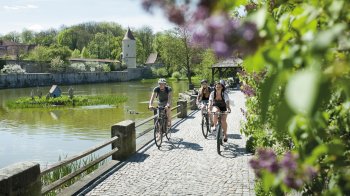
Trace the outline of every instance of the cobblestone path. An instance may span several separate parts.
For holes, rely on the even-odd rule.
[[[127,160],[119,169],[99,184],[91,189],[87,195],[152,195],[255,195],[254,190],[254,173],[249,167],[248,163],[251,155],[245,152],[245,144],[246,138],[239,133],[240,126],[240,122],[243,118],[240,108],[245,108],[245,99],[243,94],[238,91],[232,91],[230,94],[232,113],[228,115],[228,133],[229,138],[228,142],[224,144],[224,150],[220,156],[216,151],[216,142],[214,136],[210,136],[206,139],[202,136],[200,125],[200,111],[195,112],[181,123],[174,127],[172,137],[170,141],[163,141],[162,147],[158,150],[153,141]]]

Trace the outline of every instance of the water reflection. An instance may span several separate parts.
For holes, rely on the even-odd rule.
[[[74,94],[79,95],[124,95],[128,97],[128,101],[118,107],[106,105],[77,107],[69,108],[59,107],[46,109],[42,108],[26,109],[16,109],[10,110],[5,105],[6,100],[13,99],[23,96],[29,96],[32,89],[36,92],[38,88],[6,89],[0,90],[0,168],[15,162],[30,160],[30,161],[37,160],[42,164],[52,163],[57,161],[59,156],[72,155],[85,150],[109,138],[110,138],[110,127],[116,123],[126,119],[130,119],[137,122],[153,114],[147,108],[150,95],[153,88],[156,84],[156,80],[119,83],[95,84],[81,85],[59,86],[65,95],[70,87],[74,88]],[[186,82],[170,84],[173,89],[174,95],[174,103],[176,103],[178,93],[188,88]],[[50,87],[39,87],[38,89],[44,96],[50,89]]]

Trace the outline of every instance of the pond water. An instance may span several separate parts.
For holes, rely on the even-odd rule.
[[[0,90],[0,168],[4,167],[17,162],[26,161],[34,161],[40,163],[42,168],[58,161],[59,157],[71,156],[86,150],[110,138],[110,130],[112,125],[121,121],[128,119],[138,122],[152,115],[152,112],[147,109],[152,89],[157,85],[156,80],[145,80],[140,81],[79,85],[60,86],[63,94],[67,94],[68,88],[73,87],[75,95],[124,95],[128,97],[128,101],[116,107],[107,105],[90,106],[66,108],[59,107],[55,108],[15,109],[8,109],[5,104],[6,100],[13,99],[25,96],[30,96],[32,89],[35,93],[37,88],[4,89]],[[173,105],[175,105],[178,98],[178,93],[185,91],[188,86],[187,82],[181,81],[179,82],[170,82],[169,84],[173,89]],[[51,87],[37,87],[44,94],[47,94]]]

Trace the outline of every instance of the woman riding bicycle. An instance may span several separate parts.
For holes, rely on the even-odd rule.
[[[203,111],[208,108],[205,107],[206,103],[207,105],[209,101],[209,97],[212,90],[211,89],[208,85],[207,80],[203,79],[201,82],[201,89],[200,87],[196,102],[198,106],[201,110],[201,114],[203,115]],[[210,117],[210,122],[213,122],[212,119],[212,117]],[[213,127],[213,123],[211,124]]]
[[[216,82],[214,91],[212,92],[211,93],[209,99],[209,111],[214,112],[223,112],[227,111],[229,112],[231,111],[229,102],[229,98],[227,93],[225,93],[225,86],[224,84],[220,82]],[[224,142],[227,142],[228,139],[227,134],[227,121],[226,123],[227,114],[223,114],[221,120],[224,136]],[[214,115],[213,122],[214,120],[214,125],[217,125],[218,117],[217,115]]]

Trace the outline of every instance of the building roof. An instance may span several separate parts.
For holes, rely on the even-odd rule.
[[[146,62],[144,63],[147,64],[151,64],[155,63],[155,62],[157,59],[158,54],[156,53],[151,53],[148,57]]]
[[[221,61],[213,65],[212,64],[212,68],[217,68],[234,67],[241,67],[241,66],[243,62],[243,60],[239,58],[228,58],[226,59]]]
[[[73,61],[86,62],[95,62],[110,63],[119,63],[121,62],[117,60],[103,59],[92,59],[76,58],[70,58],[69,61]]]
[[[129,27],[123,39],[124,40],[128,39],[132,40],[136,40],[135,39]]]

